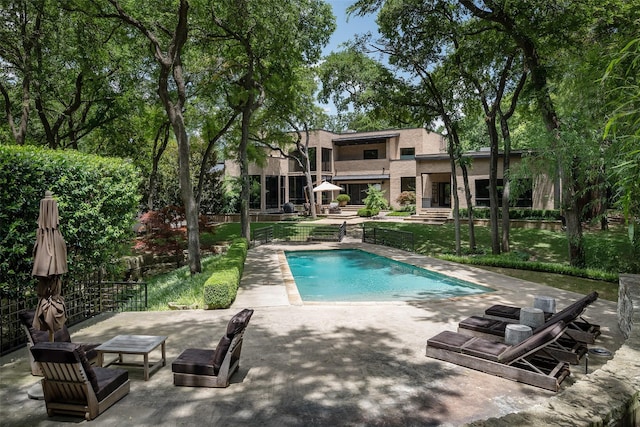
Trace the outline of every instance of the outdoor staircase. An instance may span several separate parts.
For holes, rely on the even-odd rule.
[[[420,222],[427,224],[441,225],[447,222],[451,215],[451,209],[447,208],[428,208],[423,210],[419,215],[414,215],[407,217],[405,217],[405,221],[409,221]]]
[[[346,220],[349,219],[358,218],[357,210],[365,206],[352,205],[348,205],[340,208],[341,214],[328,214],[326,217],[329,219],[342,219]]]

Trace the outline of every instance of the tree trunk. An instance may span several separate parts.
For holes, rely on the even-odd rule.
[[[547,80],[546,67],[541,63],[534,41],[521,35],[512,35],[523,51],[530,71],[532,84],[536,97],[536,101],[546,128],[552,139],[552,147],[558,156],[558,174],[561,185],[561,202],[566,220],[566,230],[568,242],[568,252],[570,264],[577,267],[584,266],[585,262],[583,237],[577,198],[578,191],[572,161],[569,167],[563,163],[562,158],[570,153],[564,154],[559,144],[561,127],[553,101],[550,95]]]
[[[494,116],[487,118],[486,122],[490,140],[490,183],[489,187],[490,205],[490,229],[492,250],[492,254],[496,255],[500,254],[499,223],[499,210],[500,202],[498,197],[497,186],[498,160],[498,144],[499,144],[494,114]]]
[[[451,180],[453,203],[453,212],[455,235],[455,250],[457,256],[461,256],[461,236],[460,225],[459,202],[457,187],[456,158],[455,154],[457,150],[455,148],[452,136],[449,134],[449,149],[448,147],[451,169]]]
[[[147,203],[147,208],[152,211],[154,207],[154,201],[156,190],[156,184],[158,167],[160,159],[168,144],[169,136],[169,123],[164,122],[159,128],[156,134],[152,156],[152,167],[149,178],[149,191]],[[162,137],[162,141],[158,147],[158,145]]]
[[[505,116],[500,115],[501,130],[504,143],[503,172],[503,184],[502,207],[502,252],[510,252],[510,218],[509,213],[510,185],[511,181],[510,174],[510,155],[511,147],[510,132],[507,121]]]
[[[460,166],[462,173],[465,192],[465,197],[467,205],[468,217],[468,222],[469,248],[473,253],[476,249],[475,231],[474,222],[472,194],[470,189],[467,165],[462,162],[461,161]]]
[[[249,139],[250,123],[253,106],[253,95],[249,95],[247,100],[242,109],[241,132],[241,138],[239,146],[239,159],[241,179],[241,210],[240,214],[241,224],[241,236],[249,239],[251,238],[250,229],[250,220],[249,205],[250,191],[249,168],[248,156],[247,151]]]
[[[201,265],[199,235],[199,210],[195,201],[189,165],[190,153],[190,146],[181,111],[175,113],[175,118],[172,122],[174,132],[178,141],[179,165],[179,178],[181,198],[184,205],[187,225],[188,252],[189,254],[189,265],[191,274],[201,273]]]
[[[307,123],[304,123],[305,140],[304,147],[300,143],[300,139],[297,140],[298,150],[300,152],[304,155],[305,162],[304,165],[304,170],[305,178],[307,183],[306,187],[307,195],[309,206],[309,211],[312,219],[316,219],[317,215],[315,203],[315,194],[313,191],[313,179],[311,173],[309,153],[310,134]]]

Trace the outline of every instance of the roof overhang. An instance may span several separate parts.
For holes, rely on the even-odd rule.
[[[362,180],[366,181],[377,180],[386,180],[390,179],[390,174],[372,174],[370,175],[338,175],[333,177],[333,181],[349,181]]]
[[[415,159],[419,161],[422,160],[432,160],[430,161],[449,160],[449,153],[438,153],[436,154],[416,154]],[[463,153],[463,157],[468,157],[476,159],[490,158],[491,156],[490,151],[486,151],[476,151]],[[528,151],[518,150],[511,150],[511,156],[516,157],[522,157],[523,153],[524,154],[530,153]],[[505,152],[499,152],[499,157],[503,156]]]
[[[335,145],[340,146],[356,145],[384,143],[391,138],[400,136],[400,133],[390,133],[388,134],[369,135],[351,136],[341,137],[332,139],[332,141]]]

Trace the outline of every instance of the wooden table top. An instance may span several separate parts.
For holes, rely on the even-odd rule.
[[[118,335],[97,347],[95,350],[105,352],[119,352],[131,354],[143,354],[148,353],[166,341],[167,336],[139,335]]]

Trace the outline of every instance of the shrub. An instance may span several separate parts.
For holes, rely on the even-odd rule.
[[[365,191],[367,195],[363,200],[367,209],[380,211],[388,208],[388,203],[384,196],[385,191],[379,190],[373,185],[369,185],[367,190]]]
[[[400,193],[400,195],[396,198],[396,202],[401,205],[415,205],[416,201],[416,195],[414,191],[404,191]]]
[[[72,150],[60,151],[28,146],[0,145],[0,273],[0,296],[16,297],[33,288],[35,281],[31,276],[32,262],[32,249],[35,242],[36,228],[40,200],[47,190],[51,191],[58,204],[60,219],[60,230],[67,244],[69,273],[64,276],[65,281],[83,280],[84,275],[104,269],[115,269],[117,264],[112,262],[129,249],[139,201],[137,190],[140,178],[138,172],[130,162],[116,158],[108,158],[84,154]]]
[[[248,249],[248,241],[244,238],[239,238],[234,240],[226,253],[216,266],[216,272],[211,275],[204,284],[204,306],[208,309],[227,308],[232,304],[235,299],[240,281],[243,271]]]
[[[361,217],[371,217],[377,215],[379,212],[380,211],[376,209],[362,208],[357,211],[357,215]]]
[[[556,221],[561,219],[560,210],[541,210],[525,208],[509,208],[509,217],[513,220],[517,219],[524,220],[554,220]],[[477,207],[473,209],[473,214],[475,219],[488,219],[490,216],[490,209],[483,207]],[[468,218],[468,209],[464,208],[459,210],[461,218]],[[501,218],[501,211],[500,209],[499,215]]]
[[[347,194],[339,194],[336,198],[336,199],[338,202],[347,203],[350,201],[350,196]]]

